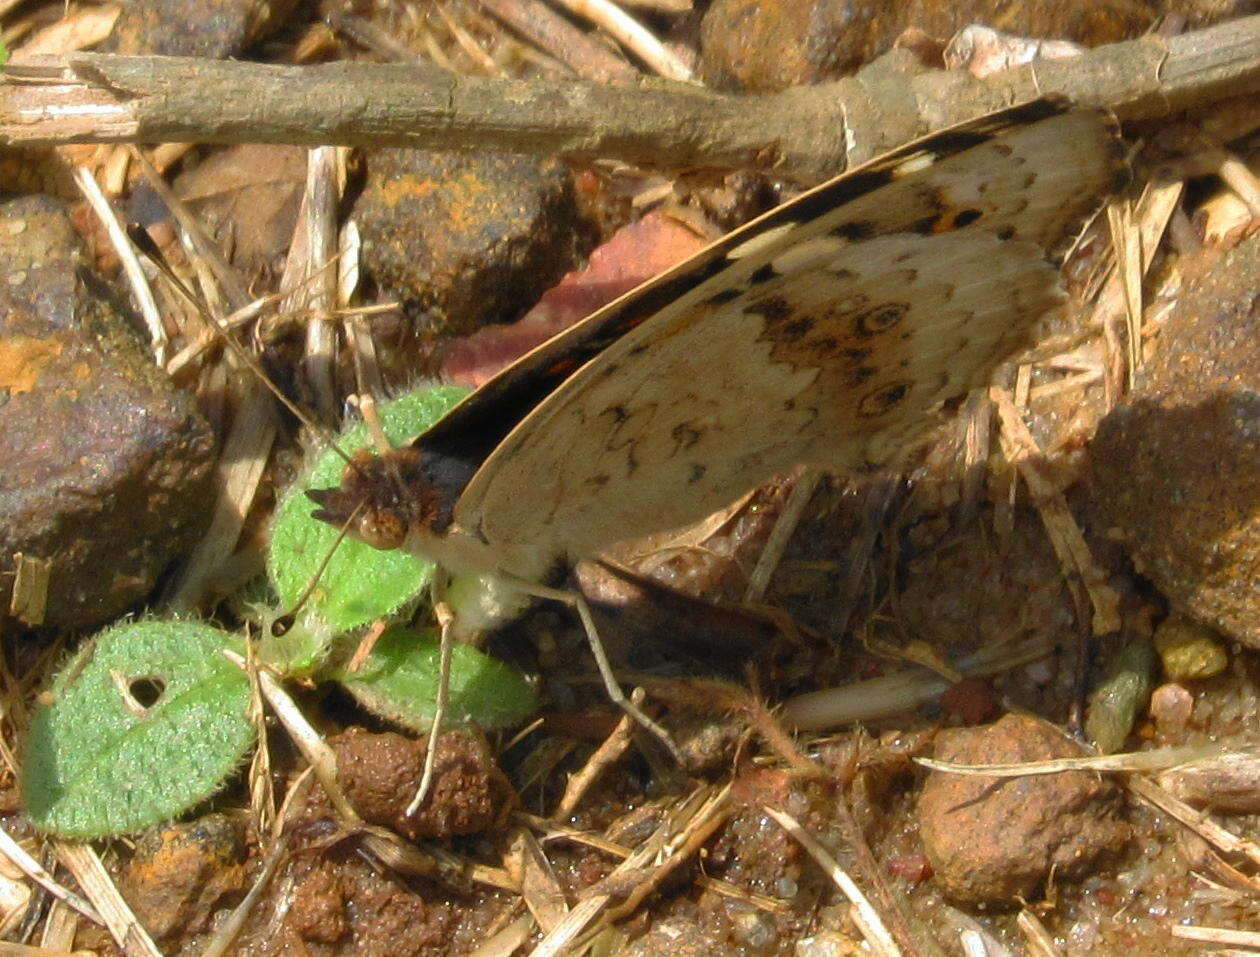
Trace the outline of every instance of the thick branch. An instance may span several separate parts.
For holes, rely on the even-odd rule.
[[[1098,48],[1071,60],[1040,62],[980,80],[958,71],[920,71],[907,53],[897,51],[849,79],[760,97],[724,96],[686,85],[655,82],[634,86],[442,76],[407,66],[348,62],[306,67],[159,57],[124,57],[83,53],[6,67],[0,77],[0,144],[136,141],[267,142],[512,151],[583,159],[610,158],[657,166],[759,166],[802,181],[819,180],[921,133],[1011,103],[1049,93],[1063,93],[1080,102],[1111,107],[1125,120],[1155,119],[1221,98],[1260,91],[1260,14],[1174,38],[1150,37]]]

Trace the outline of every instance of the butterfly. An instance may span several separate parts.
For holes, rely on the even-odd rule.
[[[1111,115],[1044,98],[976,119],[922,138],[798,196],[717,241],[671,270],[628,293],[540,346],[497,375],[412,442],[378,456],[361,452],[337,488],[312,491],[317,516],[380,548],[406,548],[453,572],[490,575],[525,594],[567,601],[581,613],[611,695],[623,703],[580,595],[561,587],[574,564],[620,542],[698,521],[769,479],[804,463],[847,475],[884,470],[942,419],[941,411],[989,380],[996,366],[1024,344],[1037,320],[1063,301],[1055,256],[1125,177],[1124,151]]]

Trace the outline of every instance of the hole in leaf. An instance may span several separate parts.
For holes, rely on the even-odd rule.
[[[158,676],[147,676],[134,679],[128,684],[128,690],[132,698],[145,709],[150,708],[159,701],[165,690],[164,681]]]

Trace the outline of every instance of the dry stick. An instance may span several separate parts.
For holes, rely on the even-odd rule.
[[[87,168],[80,166],[75,169],[74,178],[82,193],[104,227],[119,258],[149,334],[155,360],[159,366],[165,365],[169,340],[154,295],[137,257],[136,252],[125,231],[93,175]]]
[[[306,216],[300,228],[305,228],[307,257],[295,267],[303,277],[320,276],[306,290],[306,304],[312,312],[307,325],[303,368],[321,414],[326,421],[338,421],[340,416],[334,379],[336,340],[331,313],[336,299],[337,275],[333,270],[324,268],[338,253],[337,207],[341,196],[338,172],[338,150],[334,147],[320,147],[309,152],[304,209]]]
[[[546,53],[562,62],[583,78],[601,83],[632,83],[642,75],[636,69],[538,0],[476,0],[482,7]]]
[[[88,901],[59,884],[53,876],[2,828],[0,828],[0,853],[29,878],[40,885],[54,897],[98,924],[103,923],[102,917]]]
[[[823,476],[823,472],[811,467],[803,470],[796,477],[785,502],[748,580],[743,599],[745,606],[761,601],[796,529]]]
[[[901,951],[883,923],[882,919],[858,886],[827,850],[790,815],[784,812],[766,806],[762,809],[799,842],[843,892],[854,907],[849,914],[862,933],[872,952],[880,957],[898,957]]]
[[[599,26],[661,76],[675,81],[690,81],[693,74],[688,66],[663,47],[653,34],[609,0],[555,0],[573,13],[585,18]]]
[[[1052,93],[1065,94],[1081,104],[1107,106],[1127,121],[1154,119],[1260,89],[1260,14],[1174,37],[1147,37],[1094,49],[1074,59],[1029,64],[979,80],[962,71],[914,71],[914,56],[898,50],[847,79],[760,97],[734,97],[661,81],[637,89],[570,81],[529,81],[451,76],[435,80],[432,71],[402,64],[339,63],[302,67],[164,57],[126,57],[81,53],[4,67],[0,113],[0,145],[130,141],[265,142],[507,151],[584,160],[606,158],[653,166],[761,167],[804,182],[816,182],[925,132],[1020,101]]]
[[[1008,461],[1012,462],[1028,486],[1069,586],[1078,580],[1087,594],[1092,608],[1092,627],[1094,635],[1106,635],[1120,629],[1119,597],[1094,559],[1090,549],[1063,496],[1039,471],[1035,459],[1041,456],[1041,451],[1006,391],[995,387],[989,392],[996,405],[1003,430],[1000,437]]]
[[[513,816],[518,820],[540,831],[545,840],[564,838],[572,842],[590,847],[624,860],[632,854],[633,850],[597,834],[561,824],[553,820],[518,811]],[[738,900],[771,914],[786,914],[793,910],[790,902],[749,891],[720,879],[700,875],[693,880],[697,886],[733,900]]]
[[[1017,925],[1024,934],[1028,952],[1033,957],[1062,957],[1062,952],[1055,943],[1052,936],[1034,912],[1025,907],[1018,915],[1016,919]]]
[[[569,779],[562,797],[552,815],[555,820],[564,820],[571,816],[587,792],[607,769],[621,759],[633,744],[634,719],[628,714],[623,714],[612,731],[593,753],[581,769]],[[642,705],[645,695],[642,688],[635,688],[630,695],[631,700],[637,707]]]
[[[90,845],[60,840],[54,840],[53,845],[60,861],[74,876],[100,913],[115,942],[127,957],[162,957],[162,954],[121,896],[100,858]]]

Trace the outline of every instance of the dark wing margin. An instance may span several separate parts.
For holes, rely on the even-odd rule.
[[[677,299],[732,265],[726,253],[755,236],[788,224],[806,223],[897,179],[899,166],[908,158],[927,151],[943,158],[981,145],[1007,131],[1067,112],[1072,106],[1064,97],[1047,97],[958,124],[909,143],[802,194],[723,237],[665,273],[639,286],[532,350],[475,391],[414,442],[417,447],[473,465],[485,460],[506,436],[571,375],[609,346]]]

